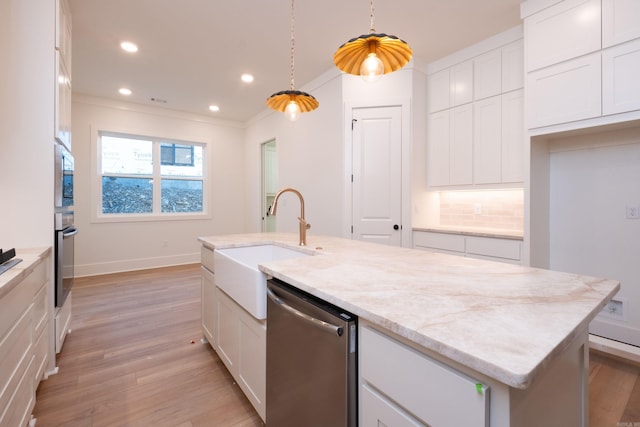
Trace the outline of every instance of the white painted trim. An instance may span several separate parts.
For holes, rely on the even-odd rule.
[[[628,344],[589,334],[589,347],[593,349],[601,351],[605,353],[620,357],[640,364],[640,347],[633,346]]]
[[[75,264],[75,277],[82,277],[107,274],[140,270],[198,263],[200,262],[200,251],[194,253],[173,255],[149,258],[141,258],[121,260],[79,265]]]
[[[520,15],[522,20],[530,16],[556,4],[561,2],[563,0],[526,0],[521,3],[521,13]]]
[[[435,61],[428,64],[426,70],[428,75],[432,74],[485,53],[521,39],[524,37],[524,29],[523,25],[519,25],[501,33],[497,34],[475,44],[457,51],[450,55]]]

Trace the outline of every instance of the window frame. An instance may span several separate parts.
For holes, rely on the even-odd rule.
[[[92,150],[92,156],[94,167],[93,190],[91,199],[92,207],[91,223],[123,222],[168,221],[211,219],[209,188],[208,159],[207,144],[202,142],[182,140],[171,138],[146,136],[136,133],[96,130]],[[102,173],[102,147],[101,142],[103,136],[152,141],[152,152],[153,170],[152,175],[138,175],[128,174]],[[152,213],[102,213],[102,179],[106,176],[113,176],[127,178],[138,178],[149,179],[153,180],[152,193]],[[170,180],[202,181],[202,212],[162,212],[162,200],[161,196],[163,179]],[[161,175],[161,144],[187,145],[193,147],[198,146],[202,148],[202,177]],[[196,162],[192,155],[192,163]]]

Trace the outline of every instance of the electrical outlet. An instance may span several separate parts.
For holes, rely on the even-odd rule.
[[[638,206],[626,206],[626,219],[639,219],[640,217],[640,210]]]
[[[474,206],[474,214],[479,215],[483,214],[482,213],[482,204],[480,203],[475,203]]]
[[[609,318],[621,320],[625,320],[625,316],[624,309],[625,309],[623,300],[618,299],[613,299],[607,303],[602,309],[601,314]]]

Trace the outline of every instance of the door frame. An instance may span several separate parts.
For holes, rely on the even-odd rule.
[[[344,102],[343,119],[344,163],[343,186],[345,190],[343,194],[343,237],[352,239],[353,209],[352,210],[353,192],[351,179],[353,168],[353,149],[352,130],[351,126],[354,109],[386,107],[401,107],[401,132],[402,136],[401,145],[401,218],[402,222],[401,243],[402,247],[412,247],[412,234],[411,211],[412,199],[411,184],[412,146],[413,136],[411,126],[411,99],[406,97],[398,98],[385,98],[362,101],[354,100],[348,100]]]

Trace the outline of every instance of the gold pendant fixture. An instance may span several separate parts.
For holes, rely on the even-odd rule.
[[[412,50],[406,42],[395,36],[382,33],[376,33],[374,23],[374,9],[373,0],[370,0],[370,34],[352,38],[338,48],[334,55],[334,64],[345,73],[362,76],[364,80],[370,82],[377,81],[381,76],[398,70],[405,66],[412,58]]]
[[[278,92],[272,95],[267,99],[266,104],[270,108],[280,112],[284,112],[286,117],[291,121],[297,120],[301,113],[312,111],[319,106],[319,102],[311,95],[305,92],[299,91],[294,89],[294,68],[295,46],[294,9],[294,0],[291,0],[291,26],[290,51],[291,55],[290,82],[290,89]]]

